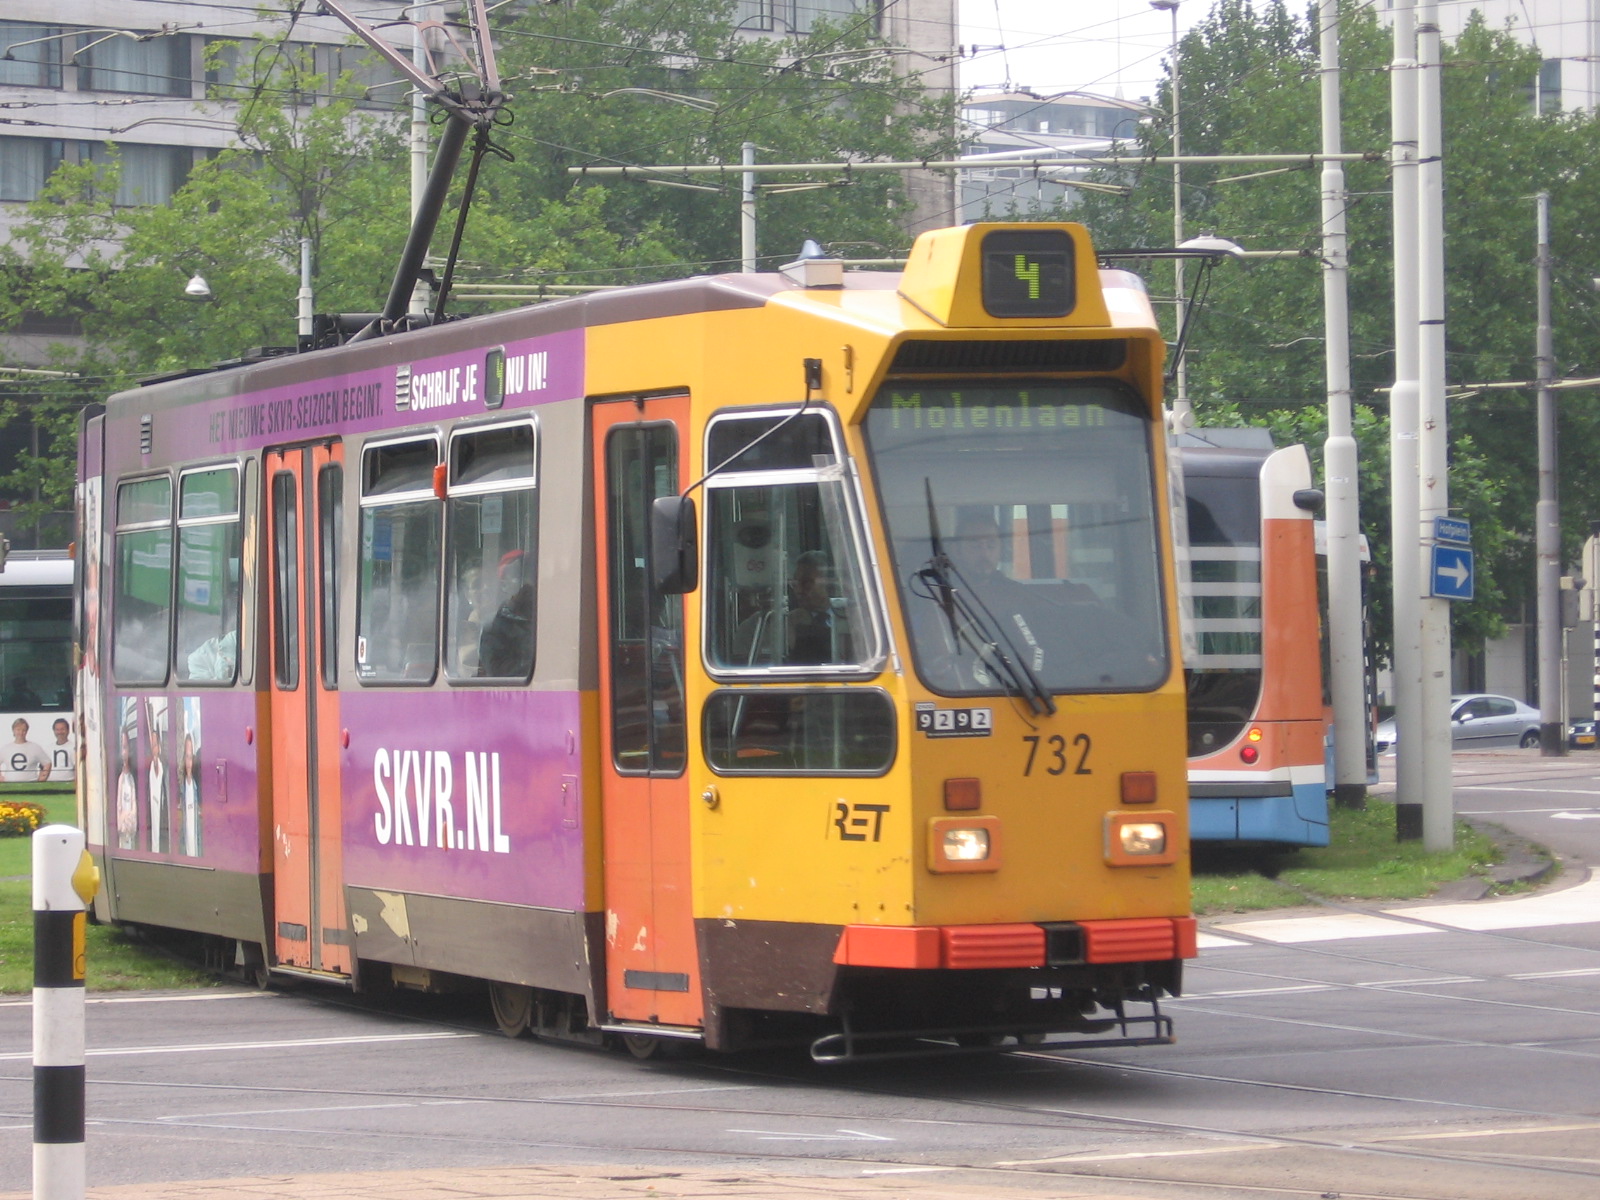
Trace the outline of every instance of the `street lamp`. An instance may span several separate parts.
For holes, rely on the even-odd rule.
[[[1148,0],[1152,8],[1169,13],[1171,20],[1170,55],[1171,85],[1171,107],[1170,111],[1172,168],[1173,246],[1183,244],[1182,191],[1180,123],[1180,89],[1178,19],[1179,0]],[[1176,346],[1171,403],[1173,433],[1181,434],[1193,426],[1193,417],[1187,394],[1187,383],[1182,344],[1180,340]],[[1181,330],[1185,322],[1184,275],[1182,256],[1174,258],[1175,330]]]

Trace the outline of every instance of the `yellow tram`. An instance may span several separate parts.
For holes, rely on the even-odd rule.
[[[639,1054],[680,1039],[719,1049],[796,1042],[825,1060],[1066,1036],[1124,1043],[1171,1040],[1160,997],[1177,993],[1196,938],[1188,907],[1184,726],[1160,401],[1163,340],[1137,279],[1102,269],[1077,225],[985,224],[922,235],[903,274],[854,272],[810,259],[773,274],[725,276],[626,289],[156,384],[116,396],[84,423],[80,472],[86,758],[79,799],[102,874],[101,919],[192,930],[255,973],[431,987],[486,981],[503,1030],[582,1039],[618,1034]]]

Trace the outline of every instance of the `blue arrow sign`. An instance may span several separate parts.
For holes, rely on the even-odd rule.
[[[1471,545],[1471,526],[1469,521],[1450,517],[1435,517],[1435,537],[1437,541],[1461,545]]]
[[[1472,600],[1474,593],[1474,575],[1473,552],[1470,548],[1440,545],[1434,545],[1432,549],[1431,574],[1431,593],[1433,597],[1454,600]]]

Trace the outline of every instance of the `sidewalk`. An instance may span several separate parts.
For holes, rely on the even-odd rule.
[[[990,1200],[1014,1190],[1000,1185],[959,1182],[965,1172],[940,1171],[884,1177],[780,1176],[733,1170],[686,1170],[608,1167],[518,1166],[284,1176],[88,1187],[88,1200],[898,1200]],[[1131,1191],[1126,1183],[1110,1182],[1103,1186],[1063,1178],[1061,1186],[1017,1191],[1033,1200],[1153,1200],[1172,1190]],[[29,1200],[29,1193],[0,1193],[0,1200]]]

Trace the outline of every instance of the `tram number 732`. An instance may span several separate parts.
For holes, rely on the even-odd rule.
[[[1027,777],[1033,774],[1042,743],[1045,756],[1040,764],[1045,773],[1054,776],[1062,775],[1069,770],[1076,775],[1088,775],[1094,773],[1088,764],[1092,741],[1088,734],[1078,733],[1071,739],[1070,747],[1065,735],[1055,734],[1044,737],[1040,735],[1024,735],[1022,741],[1029,746],[1023,773]]]

